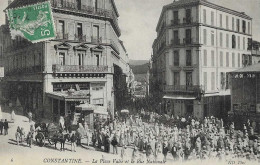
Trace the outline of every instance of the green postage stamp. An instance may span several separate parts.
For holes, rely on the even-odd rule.
[[[12,32],[21,34],[25,38],[34,43],[42,41],[49,40],[55,38],[56,35],[55,30],[52,13],[51,6],[48,0],[46,2],[35,4],[17,8],[9,9],[8,8],[7,12],[9,23],[10,30],[12,34]]]

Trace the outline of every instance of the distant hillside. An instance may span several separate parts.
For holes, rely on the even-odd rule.
[[[132,65],[141,65],[145,64],[149,62],[148,60],[129,60],[129,64]]]
[[[137,74],[146,74],[149,68],[147,67],[149,67],[149,63],[144,63],[146,64],[138,65],[130,65],[131,69],[132,69],[134,74],[136,75]]]

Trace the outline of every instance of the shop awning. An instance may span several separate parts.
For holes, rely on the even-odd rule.
[[[75,107],[75,108],[79,110],[86,111],[94,111],[95,107],[94,105],[88,104],[81,104]]]
[[[89,98],[89,96],[78,92],[74,94],[68,94],[68,92],[53,92],[49,93],[46,93],[47,96],[54,99],[65,101],[87,101]]]
[[[94,110],[94,112],[95,114],[108,115],[108,113],[106,107],[100,106],[96,106]]]
[[[196,98],[192,96],[178,96],[170,95],[166,95],[162,98],[165,99],[179,100],[195,100]]]
[[[206,93],[205,92],[204,97],[219,96],[226,96],[231,95],[230,92],[230,90],[224,90],[226,91],[222,91],[214,93]]]

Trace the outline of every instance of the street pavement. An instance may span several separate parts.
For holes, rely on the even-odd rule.
[[[71,152],[71,147],[69,142],[66,142],[65,147],[65,151],[60,151],[60,146],[59,142],[56,149],[51,145],[46,142],[45,146],[41,147],[37,146],[34,142],[31,149],[24,141],[21,145],[17,145],[15,137],[15,133],[18,126],[23,127],[27,135],[31,124],[35,123],[29,123],[29,119],[22,115],[18,115],[18,112],[16,112],[15,120],[13,123],[9,122],[9,133],[5,136],[0,134],[0,165],[6,165],[13,164],[11,165],[20,164],[32,165],[45,164],[63,164],[62,161],[66,161],[71,162],[68,164],[123,164],[120,160],[121,147],[118,148],[118,155],[114,155],[113,153],[112,145],[110,148],[110,153],[106,153],[101,151],[97,151],[92,147],[84,145],[84,138],[82,142],[83,145],[76,148],[76,152]],[[129,146],[126,150],[126,155],[124,161],[128,161],[131,162],[133,148]],[[11,110],[5,110],[3,113],[3,119],[11,120]],[[145,154],[138,155],[145,161]],[[172,160],[168,153],[169,160],[168,161]],[[139,164],[147,162],[140,161]]]

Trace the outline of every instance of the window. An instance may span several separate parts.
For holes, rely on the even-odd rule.
[[[221,83],[221,90],[224,90],[225,89],[225,85],[226,81],[225,78],[226,80],[225,72],[221,72],[220,85]]]
[[[229,18],[230,17],[226,16],[226,29],[229,29]]]
[[[229,67],[229,52],[226,52],[226,67]]]
[[[207,66],[207,50],[204,50],[204,66]]]
[[[207,44],[207,30],[205,29],[203,29],[203,42],[206,46]]]
[[[77,0],[76,3],[77,1],[77,9],[81,10],[81,0]]]
[[[240,69],[240,62],[241,64],[240,57],[240,53],[238,53],[238,66]]]
[[[191,9],[186,9],[186,23],[191,23]]]
[[[79,52],[78,55],[78,65],[84,65],[84,53],[83,52]]]
[[[243,50],[245,50],[245,37],[243,37]]]
[[[179,52],[178,51],[174,51],[174,66],[179,66]]]
[[[185,40],[186,44],[191,44],[191,29],[186,29],[185,33],[186,35],[186,42]]]
[[[175,86],[179,86],[180,84],[180,73],[178,72],[174,72],[174,84]]]
[[[214,91],[215,89],[215,72],[211,72],[211,90]]]
[[[223,67],[223,53],[224,52],[220,51],[220,66]]]
[[[235,35],[232,35],[232,48],[236,48],[236,39]]]
[[[214,13],[215,12],[211,11],[211,25],[214,26]]]
[[[99,38],[99,26],[94,25],[93,28],[93,37],[97,39]]]
[[[58,35],[60,39],[64,39],[64,33],[65,35],[64,26],[64,21],[60,20],[59,20],[57,29],[58,31]]]
[[[215,57],[213,49],[211,52],[211,64],[213,68],[215,65]]]
[[[203,9],[203,23],[206,24],[207,23],[206,18],[206,9]]]
[[[240,21],[241,20],[237,19],[237,31],[240,32]]]
[[[234,28],[235,24],[234,26],[235,22],[234,17],[232,17],[232,29],[234,32]]]
[[[82,38],[82,33],[83,35],[82,28],[82,23],[77,23],[77,36],[78,38]]]
[[[191,66],[192,64],[191,50],[186,50],[186,66]]]
[[[95,56],[95,65],[98,66],[100,65],[100,57],[97,53]]]
[[[214,46],[214,39],[215,41],[214,36],[214,31],[211,31],[211,45]]]
[[[203,73],[204,81],[204,86],[206,92],[207,90],[207,72],[205,72]]]
[[[222,27],[222,14],[220,14],[219,16],[220,24],[221,29]]]
[[[235,67],[235,53],[232,53],[232,67]]]
[[[248,34],[250,34],[250,22],[248,22]]]
[[[238,49],[240,49],[240,36],[238,36],[237,38],[238,42],[237,40],[238,44]]]
[[[193,82],[192,84],[192,72],[186,72],[186,86],[192,86]]]
[[[65,53],[63,52],[59,52],[59,65],[65,65]]]
[[[226,47],[229,48],[229,34],[226,34]]]
[[[93,5],[96,12],[98,8],[98,0],[93,0]]]
[[[175,29],[174,34],[174,43],[175,45],[179,44],[179,35],[177,34],[179,34],[177,29],[176,31]]]
[[[175,11],[173,12],[174,16],[174,23],[177,24],[180,22],[178,21],[179,19],[178,11]]]
[[[220,32],[220,47],[223,47],[223,34],[224,33]]]
[[[242,29],[243,33],[246,33],[246,21],[244,19],[242,22]]]

